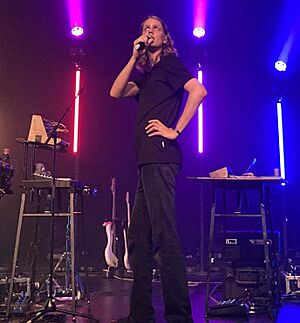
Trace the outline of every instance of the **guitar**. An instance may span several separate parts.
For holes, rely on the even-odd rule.
[[[125,222],[127,225],[124,225],[123,228],[124,246],[125,251],[123,260],[125,269],[130,270],[131,270],[130,260],[129,259],[128,244],[128,240],[127,233],[130,223],[130,205],[129,196],[129,192],[126,192],[126,196],[125,198],[127,209],[127,223]]]
[[[118,260],[116,255],[117,253],[117,245],[116,224],[116,178],[113,177],[112,180],[111,184],[112,202],[112,221],[108,221],[103,223],[105,230],[107,238],[107,244],[104,253],[105,260],[108,266],[108,272],[110,272],[110,269],[119,267],[118,266]]]

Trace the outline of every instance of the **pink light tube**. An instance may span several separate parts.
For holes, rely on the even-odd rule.
[[[199,153],[203,153],[203,107],[202,103],[201,103],[198,109],[198,151]],[[198,73],[198,80],[202,85],[203,79],[203,74],[201,69],[199,66]]]
[[[78,151],[78,138],[79,120],[79,102],[80,96],[81,95],[77,96],[78,95],[80,88],[80,73],[81,73],[80,69],[77,69],[76,72],[75,91],[75,97],[76,95],[74,110],[74,124],[73,143],[73,153],[75,153],[75,155]]]

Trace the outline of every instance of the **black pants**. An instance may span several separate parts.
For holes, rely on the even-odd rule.
[[[168,322],[181,322],[188,323],[193,322],[191,316],[191,307],[189,299],[184,262],[176,227],[175,195],[176,177],[179,170],[179,165],[175,164],[149,164],[139,167],[139,176],[129,233],[129,250],[131,255],[134,274],[134,281],[131,295],[130,306],[130,317],[133,322],[154,322],[154,310],[152,306],[152,282],[153,256],[157,262],[160,271],[165,308],[165,317]]]

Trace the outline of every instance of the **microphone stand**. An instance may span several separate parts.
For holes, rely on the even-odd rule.
[[[59,308],[56,307],[55,300],[53,296],[53,266],[54,244],[54,231],[55,209],[55,203],[56,181],[56,165],[57,143],[57,130],[60,125],[68,112],[70,112],[75,101],[83,92],[84,88],[81,88],[68,106],[48,137],[44,144],[47,145],[52,137],[54,142],[53,149],[53,169],[52,180],[51,203],[51,210],[50,233],[50,249],[49,272],[49,285],[48,298],[45,304],[45,308],[36,312],[30,314],[30,315],[37,314],[26,322],[30,323],[38,320],[44,316],[48,313],[53,313],[57,312],[69,315],[72,315],[74,321],[76,316],[87,318],[99,322],[94,317],[83,313],[79,313],[75,311],[71,311]]]

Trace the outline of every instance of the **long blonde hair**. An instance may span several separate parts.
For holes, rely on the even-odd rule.
[[[159,21],[162,25],[165,36],[165,40],[162,45],[162,50],[160,56],[163,56],[171,54],[177,56],[177,51],[175,47],[174,46],[174,42],[172,39],[167,27],[166,23],[160,18],[157,16],[151,15],[144,19],[141,25],[141,33],[143,32],[143,28],[145,21],[151,18]],[[136,68],[143,73],[148,72],[151,68],[151,63],[147,52],[146,52],[140,56],[137,61]]]

